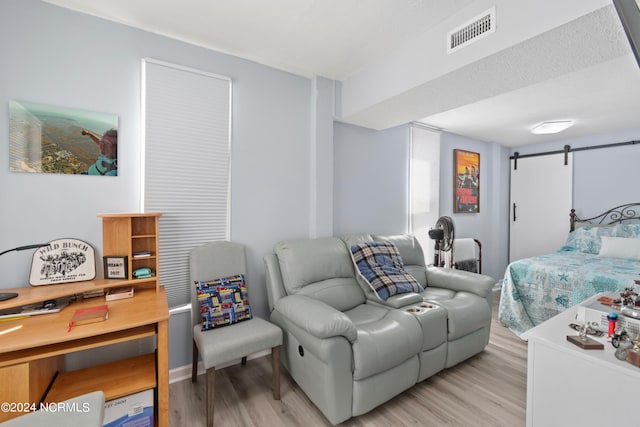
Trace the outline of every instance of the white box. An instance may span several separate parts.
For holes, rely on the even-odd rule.
[[[126,425],[134,425],[137,427],[154,427],[154,389],[147,390],[105,402],[104,422],[103,427],[122,427]]]
[[[616,329],[623,328],[632,336],[640,333],[640,320],[631,318],[623,315],[617,307],[608,306],[599,302],[597,300],[585,306],[585,320],[594,328],[604,332],[608,332],[608,322],[607,315],[612,312],[616,312],[618,315]],[[619,294],[612,294],[612,296],[619,297]],[[606,296],[610,296],[607,293]]]

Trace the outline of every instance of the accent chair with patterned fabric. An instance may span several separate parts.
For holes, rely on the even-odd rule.
[[[282,342],[282,330],[277,326],[251,314],[248,294],[245,283],[247,270],[244,246],[240,244],[226,241],[216,241],[194,248],[190,255],[191,299],[192,309],[193,339],[192,381],[197,382],[198,354],[202,357],[207,379],[207,426],[212,427],[214,423],[215,369],[220,366],[239,359],[245,365],[247,356],[271,348],[272,356],[272,390],[274,399],[280,400],[280,346]]]

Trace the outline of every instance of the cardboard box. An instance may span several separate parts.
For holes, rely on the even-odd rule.
[[[148,390],[105,402],[104,422],[103,427],[126,427],[130,426],[141,427],[154,427],[154,389]]]

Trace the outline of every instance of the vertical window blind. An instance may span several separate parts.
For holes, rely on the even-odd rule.
[[[189,255],[192,248],[214,240],[228,240],[230,236],[230,168],[231,82],[229,78],[145,58],[142,67],[142,108],[144,139],[142,174],[142,208],[144,212],[162,212],[159,223],[159,270],[160,283],[165,286],[170,308],[190,301]]]
[[[427,130],[417,126],[411,126],[410,175],[409,183],[410,189],[409,216],[410,232],[416,237],[423,249],[427,264],[433,263],[434,255],[434,241],[428,238],[428,232],[435,224],[439,216],[440,136],[437,132]]]

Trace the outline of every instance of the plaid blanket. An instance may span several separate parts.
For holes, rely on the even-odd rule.
[[[412,292],[420,293],[424,290],[414,277],[409,274],[405,269],[401,258],[397,248],[393,243],[386,241],[381,242],[373,241],[351,246],[352,257],[359,271],[376,294],[381,300],[385,300],[396,294]]]

